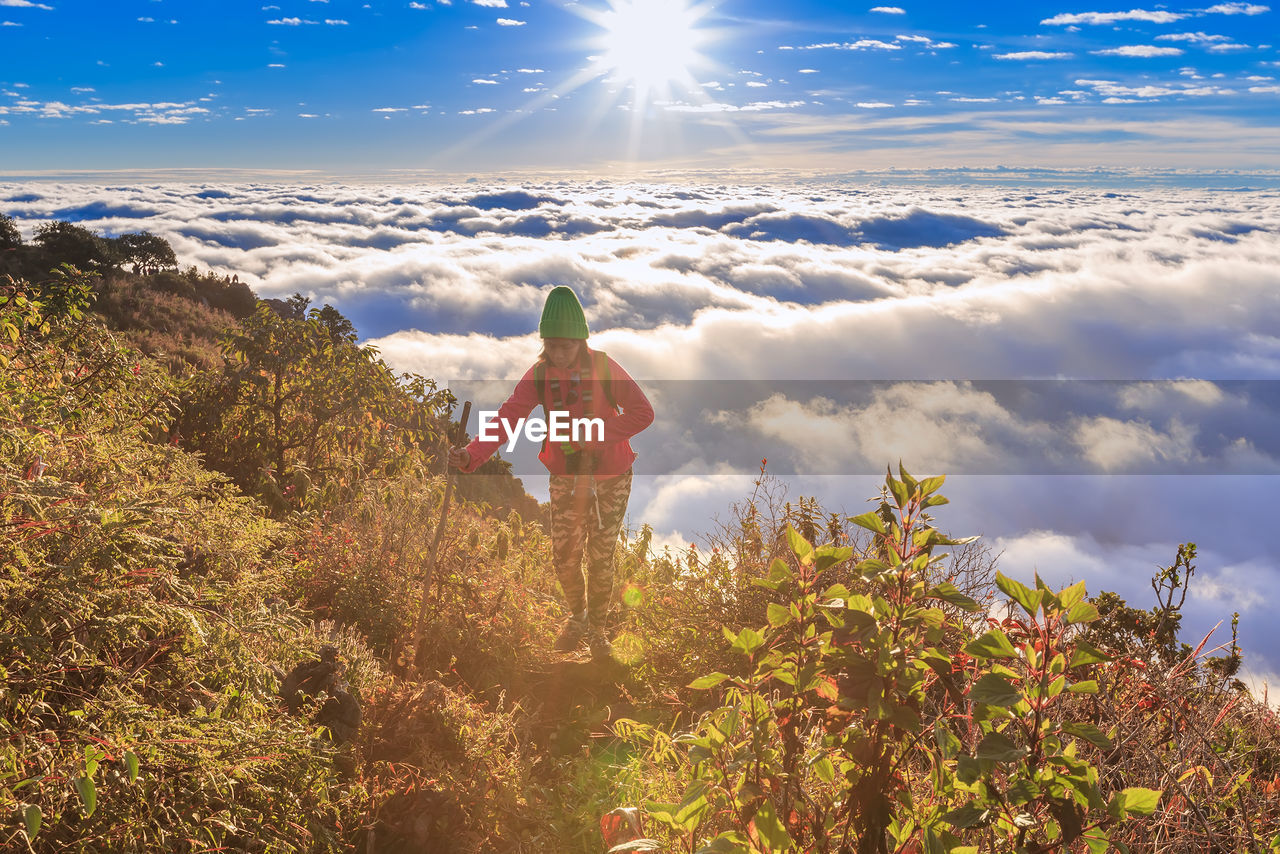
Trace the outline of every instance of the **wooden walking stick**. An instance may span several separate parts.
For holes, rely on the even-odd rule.
[[[447,451],[450,446],[449,438],[446,434],[445,481],[445,489],[439,518],[433,541],[430,548],[425,568],[420,604],[414,635],[413,648],[413,663],[415,672],[418,668],[428,603],[429,590],[433,579],[439,548],[443,535],[450,505],[454,479],[452,473],[452,467],[448,464]],[[469,417],[471,402],[467,400],[464,404],[460,422],[464,432]]]

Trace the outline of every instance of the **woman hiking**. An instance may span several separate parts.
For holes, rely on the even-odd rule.
[[[497,440],[483,441],[478,437],[465,447],[450,450],[449,463],[467,473],[475,470],[510,438],[509,428],[541,404],[550,423],[552,412],[569,412],[569,418],[600,418],[603,422],[603,438],[591,431],[570,442],[544,441],[539,457],[550,473],[551,531],[555,569],[570,613],[555,643],[557,650],[573,651],[586,639],[594,659],[608,658],[612,652],[605,630],[613,583],[613,557],[630,492],[635,454],[627,440],[653,422],[653,407],[633,379],[605,353],[587,347],[588,329],[582,306],[572,288],[560,286],[553,289],[546,300],[538,328],[544,346],[537,362],[527,370],[498,412]],[[585,580],[582,565],[584,550],[586,557]]]

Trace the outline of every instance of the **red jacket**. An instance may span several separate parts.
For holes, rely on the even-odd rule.
[[[625,473],[637,457],[627,440],[651,424],[654,419],[652,406],[637,384],[612,358],[608,358],[613,397],[622,412],[615,412],[610,406],[599,377],[592,375],[593,416],[604,420],[603,442],[584,443],[586,448],[599,455],[596,473],[598,479],[606,479]],[[535,363],[518,382],[513,392],[498,410],[498,422],[489,431],[500,439],[486,442],[477,437],[466,447],[472,462],[461,470],[469,473],[481,465],[497,450],[508,442],[510,435],[502,420],[515,424],[518,419],[525,418],[538,406],[554,405],[554,401],[543,401],[542,392],[535,380]],[[566,457],[559,443],[548,441],[538,457],[552,474],[568,474]],[[568,389],[572,368],[559,369],[548,362],[544,368],[546,383],[558,378],[562,388]],[[580,394],[575,402],[565,406],[572,418],[585,417],[585,408]],[[522,433],[518,441],[528,441]],[[579,369],[584,375],[591,369]]]

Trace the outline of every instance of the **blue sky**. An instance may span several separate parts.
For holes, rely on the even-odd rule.
[[[354,173],[399,170],[469,171],[670,169],[840,172],[863,169],[1016,166],[1267,170],[1280,168],[1276,129],[1280,87],[1275,12],[1263,4],[1236,2],[1198,6],[1092,2],[874,5],[802,0],[785,4],[748,0],[688,4],[682,0],[434,0],[363,3],[344,0],[286,0],[263,4],[218,4],[149,0],[108,3],[0,0],[0,155],[5,173],[230,168]]]

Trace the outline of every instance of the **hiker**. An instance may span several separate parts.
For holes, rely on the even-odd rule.
[[[449,463],[467,473],[475,470],[509,439],[509,427],[541,405],[550,423],[552,411],[568,412],[571,418],[601,418],[604,424],[603,440],[559,442],[544,441],[539,458],[550,472],[551,532],[554,564],[570,613],[556,640],[557,650],[574,651],[585,638],[594,659],[608,658],[612,652],[604,629],[612,594],[614,553],[631,488],[634,453],[628,440],[653,422],[653,408],[634,380],[610,357],[587,346],[588,328],[582,307],[572,288],[558,285],[547,297],[538,328],[544,346],[538,361],[524,375],[498,411],[497,440],[483,441],[477,436],[467,447],[450,450]],[[586,556],[585,582],[582,564],[584,551]]]

